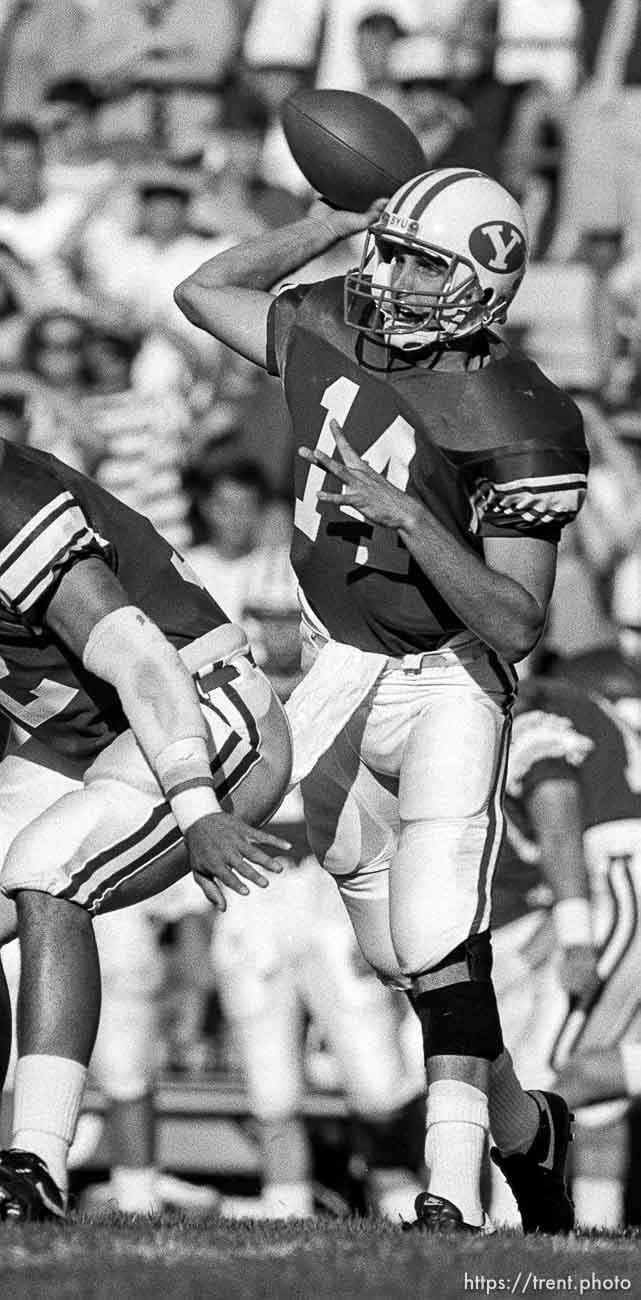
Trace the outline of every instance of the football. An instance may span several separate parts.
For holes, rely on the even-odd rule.
[[[428,169],[422,148],[416,136],[403,120],[390,109],[370,97],[355,92],[332,89],[311,89],[297,92],[286,99],[280,111],[283,129],[291,153],[310,186],[334,207],[358,212],[365,211],[376,198],[393,194],[403,182]]]

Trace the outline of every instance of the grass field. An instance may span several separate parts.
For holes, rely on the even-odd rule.
[[[314,1224],[197,1223],[183,1216],[131,1219],[116,1215],[109,1219],[78,1218],[58,1228],[54,1226],[0,1227],[0,1294],[8,1300],[129,1300],[229,1300],[366,1300],[461,1300],[468,1296],[530,1296],[565,1293],[588,1297],[610,1294],[641,1298],[641,1234],[637,1231],[623,1235],[577,1235],[568,1239],[526,1238],[511,1231],[480,1239],[446,1239],[403,1233],[394,1226],[368,1220],[323,1220]]]

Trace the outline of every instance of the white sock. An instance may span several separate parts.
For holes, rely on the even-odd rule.
[[[572,1182],[572,1195],[575,1207],[577,1227],[617,1230],[624,1227],[624,1185],[622,1180],[614,1178],[605,1178],[582,1175],[578,1175]]]
[[[508,1155],[526,1152],[531,1146],[539,1129],[540,1111],[535,1099],[523,1089],[515,1072],[511,1056],[508,1050],[504,1049],[501,1054],[490,1066],[489,1110],[490,1126],[493,1139],[502,1155]]]
[[[20,1057],[16,1066],[14,1088],[12,1146],[33,1152],[45,1161],[52,1177],[65,1196],[68,1184],[67,1167],[67,1155],[74,1135],[85,1086],[87,1071],[81,1064],[68,1058],[40,1054]]]
[[[111,1171],[109,1183],[111,1190],[120,1210],[126,1213],[150,1214],[158,1212],[161,1207],[158,1184],[158,1175],[155,1167],[136,1167],[114,1166]]]
[[[427,1108],[427,1131],[425,1157],[429,1172],[429,1192],[448,1199],[462,1212],[464,1222],[474,1226],[483,1226],[484,1216],[480,1195],[480,1177],[486,1137],[489,1125],[487,1096],[479,1089],[460,1080],[437,1080],[429,1086]]]

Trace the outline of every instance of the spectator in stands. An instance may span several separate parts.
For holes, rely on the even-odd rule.
[[[88,473],[117,497],[151,519],[160,533],[180,550],[188,543],[190,534],[187,521],[188,501],[182,486],[181,470],[188,443],[191,416],[187,401],[179,390],[142,391],[136,381],[136,363],[144,343],[144,334],[126,314],[102,310],[96,312],[86,321],[83,348],[87,385],[82,402],[82,428],[80,439]]]
[[[84,193],[48,193],[44,165],[43,141],[39,131],[29,121],[6,119],[0,127],[0,183],[2,187],[0,202],[0,239],[22,263],[32,271],[41,293],[48,293],[53,300],[69,290],[71,279],[67,260],[78,231],[86,219],[88,200]]]
[[[82,42],[84,19],[84,8],[80,0],[8,0],[3,9],[0,31],[0,117],[5,118],[36,119],[50,83],[58,77],[76,75],[83,65]]]
[[[47,91],[43,108],[38,118],[44,138],[46,184],[48,193],[66,192],[81,193],[98,201],[116,185],[119,177],[119,168],[114,158],[110,157],[98,134],[97,125],[100,98],[92,84],[83,77],[69,77],[57,80],[50,85]]]
[[[623,227],[629,248],[641,247],[641,147],[639,131],[639,115],[641,107],[641,9],[636,0],[579,0],[582,12],[583,85],[575,99],[567,121],[562,169],[561,206],[554,250],[558,257],[572,257],[585,227]]]
[[[33,276],[30,272],[6,245],[0,245],[0,368],[21,367],[23,360],[24,345],[30,316],[34,309],[34,300],[37,294]]]
[[[423,32],[402,38],[395,42],[390,52],[389,69],[391,79],[403,92],[398,108],[421,141],[429,167],[473,166],[498,179],[499,159],[497,145],[486,125],[465,105],[461,97],[462,75],[452,79],[451,46],[443,35]]]
[[[192,223],[193,204],[203,191],[203,173],[201,167],[160,161],[132,169],[130,180],[136,202],[133,228],[117,213],[103,213],[94,217],[85,228],[78,254],[83,285],[90,297],[127,308],[142,330],[157,327],[177,336],[182,347],[188,344],[210,374],[223,360],[223,350],[185,320],[173,301],[173,287],[195,262],[227,247],[236,237],[233,227],[210,236],[203,234]]]
[[[85,321],[75,306],[49,308],[36,313],[31,320],[25,337],[23,355],[24,369],[33,381],[26,406],[29,425],[29,444],[58,456],[64,462],[82,470],[86,468],[81,446],[82,419],[81,402],[87,380],[84,351],[85,341]]]
[[[279,111],[284,99],[298,89],[312,85],[339,87],[393,100],[396,92],[389,82],[385,66],[390,39],[416,24],[421,0],[308,0],[303,8],[296,0],[255,0],[243,39],[242,56],[254,86],[262,96],[269,118],[259,165],[260,174],[265,182],[297,196],[307,196],[307,186],[287,147],[280,124]],[[291,208],[283,212],[281,223],[295,218]]]
[[[367,10],[356,23],[354,39],[356,55],[362,80],[361,91],[366,94],[388,105],[393,111],[401,112],[403,107],[396,82],[390,75],[390,54],[395,43],[406,35],[406,29],[394,14],[385,8]]]
[[[25,445],[28,439],[28,425],[26,415],[26,392],[18,377],[14,380],[9,376],[2,376],[0,380],[0,436],[7,441],[21,445]]]
[[[239,47],[241,28],[237,0],[210,0],[205,7],[200,0],[134,0],[124,7],[120,0],[103,0],[86,19],[86,68],[93,82],[98,86],[105,105],[100,110],[100,131],[106,138],[127,137],[175,147],[196,136],[201,144],[205,131],[223,115],[224,93]]]

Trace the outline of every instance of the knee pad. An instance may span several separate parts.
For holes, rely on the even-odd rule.
[[[441,1055],[459,1055],[494,1060],[504,1048],[496,998],[491,979],[492,955],[489,931],[478,935],[472,936],[459,945],[438,965],[414,978],[411,1000],[421,1024],[425,1058]]]

